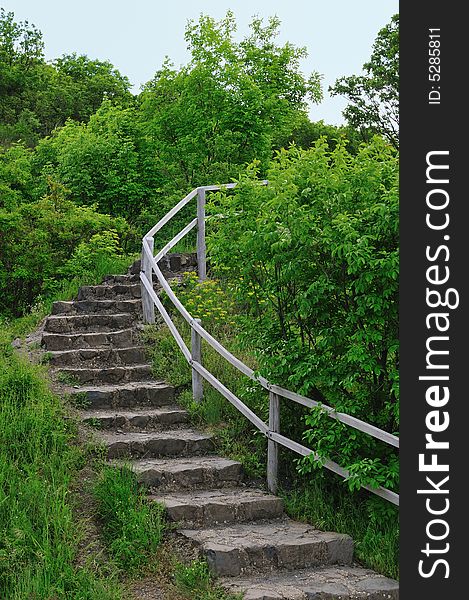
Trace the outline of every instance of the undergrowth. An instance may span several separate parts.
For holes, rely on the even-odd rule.
[[[135,474],[126,465],[119,468],[104,466],[101,471],[95,484],[93,491],[98,503],[98,515],[102,523],[104,538],[109,552],[118,567],[130,575],[135,573],[150,562],[162,539],[164,531],[164,508],[156,502],[148,502],[145,491],[139,487]]]
[[[209,571],[208,565],[205,561],[195,560],[189,565],[177,564],[175,569],[174,580],[179,592],[186,598],[193,600],[240,600],[242,596],[235,596],[227,593],[221,588],[216,585]]]
[[[9,333],[3,330],[2,340],[5,344],[0,350],[0,583],[1,597],[11,600],[66,598],[80,600],[117,600],[123,597],[120,584],[108,569],[105,575],[92,566],[78,566],[77,559],[80,540],[83,534],[82,524],[74,514],[69,492],[71,483],[83,464],[83,452],[74,443],[75,430],[71,421],[65,420],[60,400],[50,392],[44,379],[42,368],[33,366],[5,349]]]

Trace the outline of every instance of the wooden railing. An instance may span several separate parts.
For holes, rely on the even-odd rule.
[[[145,323],[155,323],[155,305],[192,370],[192,384],[194,400],[201,401],[203,392],[202,384],[203,378],[217,390],[262,433],[268,438],[267,479],[268,487],[274,494],[277,490],[278,450],[279,444],[303,456],[312,456],[319,460],[318,455],[312,450],[280,434],[280,398],[284,398],[310,408],[318,406],[318,402],[274,384],[256,373],[222,346],[214,337],[203,328],[199,319],[194,319],[174,293],[157,264],[161,258],[195,227],[197,227],[197,258],[199,281],[206,280],[205,206],[206,192],[234,188],[236,183],[222,185],[203,186],[193,190],[167,213],[143,238],[140,279],[142,284],[142,294],[143,316]],[[201,358],[201,338],[205,341],[227,361],[246,376],[257,382],[269,392],[269,420],[268,425],[203,366]],[[184,207],[197,196],[197,216],[160,250],[154,255],[154,235]],[[345,413],[336,412],[333,408],[320,404],[329,416],[357,430],[361,431],[394,447],[399,448],[399,438],[370,424]],[[180,333],[154,290],[153,283],[153,273],[176,309],[191,327],[191,350],[187,347]],[[392,491],[381,487],[364,486],[367,490],[399,506],[399,495]],[[323,466],[344,478],[350,477],[348,471],[333,461],[321,459]],[[268,181],[262,181],[261,185],[267,185]]]

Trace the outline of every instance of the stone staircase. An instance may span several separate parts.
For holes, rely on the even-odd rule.
[[[211,437],[188,426],[187,413],[175,403],[173,387],[153,379],[151,367],[139,342],[138,326],[141,315],[139,264],[134,264],[127,275],[108,276],[100,286],[82,286],[75,301],[54,303],[53,311],[46,321],[42,340],[52,369],[63,390],[74,398],[76,406],[84,406],[80,412],[82,420],[96,427],[96,438],[106,447],[108,459],[116,463],[125,459],[148,489],[149,499],[164,504],[169,518],[179,524],[178,535],[188,544],[197,548],[221,583],[230,592],[243,594],[246,600],[360,599],[379,600],[398,598],[398,583],[353,564],[353,541],[348,535],[320,531],[311,526],[291,520],[284,513],[282,500],[262,490],[251,487],[245,479],[241,463],[215,455]],[[169,255],[161,265],[169,277],[194,266],[194,257],[184,255]]]

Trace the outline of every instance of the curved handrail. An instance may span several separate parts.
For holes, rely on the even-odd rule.
[[[197,252],[200,279],[205,279],[205,192],[226,189],[233,189],[237,183],[219,185],[204,186],[194,189],[169,211],[142,239],[142,256],[140,277],[142,284],[142,298],[144,321],[149,323],[154,322],[154,307],[156,306],[170,330],[178,346],[192,369],[195,376],[202,377],[225,397],[269,439],[268,481],[270,490],[275,491],[277,475],[276,444],[280,444],[303,456],[312,455],[319,458],[315,452],[281,435],[275,423],[279,422],[278,416],[275,412],[279,396],[309,407],[321,406],[330,417],[399,449],[399,438],[377,427],[345,413],[337,412],[333,408],[274,384],[256,373],[220,344],[189,312],[175,294],[158,265],[158,261],[190,231],[197,226],[198,231]],[[245,375],[258,383],[270,393],[270,411],[269,426],[265,423],[215,377],[193,356],[153,288],[153,273],[176,309],[189,325],[192,331],[203,339],[227,361]],[[197,216],[155,255],[153,236],[173,217],[197,195]],[[364,486],[368,490],[386,499],[394,504],[399,505],[399,495],[382,487],[376,488]],[[322,461],[323,466],[345,478],[349,476],[348,471],[332,461]],[[268,181],[264,180],[260,184],[267,185]]]

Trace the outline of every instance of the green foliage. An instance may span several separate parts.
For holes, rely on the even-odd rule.
[[[135,475],[128,467],[124,466],[119,468],[107,467],[103,468],[94,487],[94,494],[98,502],[98,514],[102,521],[104,534],[109,552],[119,567],[129,573],[135,572],[150,561],[161,541],[164,529],[164,522],[163,518],[164,508],[156,502],[148,502],[145,492],[140,488]]]
[[[210,329],[214,335],[215,333],[223,335],[223,330],[235,324],[233,317],[233,313],[235,309],[234,303],[221,287],[219,282],[213,279],[207,279],[202,282],[199,281],[197,273],[193,271],[183,273],[183,280],[175,280],[172,286],[176,295],[193,317],[210,323]]]
[[[347,119],[350,125],[360,130],[365,130],[369,129],[384,136],[394,147],[399,148],[399,15],[394,15],[388,25],[380,30],[374,44],[370,60],[363,65],[364,75],[354,75],[338,79],[333,87],[329,90],[334,95],[343,95],[351,102],[344,111],[344,115]]]
[[[242,316],[238,320],[246,338],[256,347],[261,372],[269,379],[392,432],[398,429],[398,344],[397,340],[398,246],[398,164],[393,151],[381,139],[377,138],[353,157],[341,143],[331,152],[322,138],[307,152],[293,148],[279,153],[268,172],[269,186],[258,186],[255,168],[247,172],[234,193],[219,193],[212,201],[212,220],[209,243],[210,255],[215,272],[228,279],[236,293]],[[306,439],[321,456],[336,459],[339,464],[352,469],[351,487],[366,482],[374,486],[384,481],[394,484],[396,464],[393,450],[365,435],[343,427],[317,410],[308,416]],[[371,465],[361,461],[366,456],[378,457],[381,462]],[[315,467],[306,461],[304,468]]]
[[[177,564],[174,573],[174,579],[178,590],[184,594],[184,596],[193,600],[227,600],[236,598],[232,595],[229,595],[213,583],[213,579],[209,571],[206,561],[195,560],[189,565]]]
[[[104,268],[103,276],[114,263],[121,268],[128,265],[131,259],[122,255],[119,244],[119,240],[125,240],[129,232],[129,227],[123,219],[97,213],[92,207],[79,207],[66,198],[66,192],[61,185],[51,183],[51,192],[38,202],[21,204],[10,211],[0,210],[0,238],[2,242],[0,257],[0,312],[19,315],[28,310],[41,296],[45,298],[58,293],[65,284],[69,286],[86,273],[98,273]]]
[[[62,598],[96,600],[117,600],[122,597],[117,583],[109,570],[105,579],[86,567],[78,567],[76,561],[82,525],[74,517],[69,495],[70,484],[82,462],[81,452],[73,442],[73,429],[71,422],[63,420],[63,409],[58,399],[50,393],[43,379],[42,372],[14,356],[0,353],[0,530],[0,587],[3,597],[14,600]]]
[[[97,109],[105,97],[116,103],[127,104],[131,101],[130,84],[127,78],[123,76],[107,61],[92,60],[85,56],[66,55],[49,64],[44,60],[44,44],[41,31],[27,21],[15,22],[14,13],[0,9],[0,16],[0,116],[0,144],[6,145],[21,140],[29,146],[34,146],[41,137],[48,135],[56,128],[64,124],[67,118],[85,122]]]
[[[86,124],[69,120],[63,127],[55,131],[52,136],[41,141],[34,155],[34,171],[42,180],[42,184],[37,187],[36,196],[42,195],[45,191],[44,185],[49,175],[66,187],[77,204],[95,206],[100,212],[132,218],[136,217],[151,190],[152,174],[148,172],[147,157],[140,127],[133,109],[113,106],[110,100],[105,100],[102,105]]]
[[[289,132],[296,115],[305,109],[305,100],[309,94],[315,101],[321,97],[319,77],[314,74],[308,82],[299,72],[299,60],[305,56],[305,48],[297,49],[288,43],[280,47],[275,42],[279,27],[278,18],[271,18],[266,25],[257,17],[251,24],[249,35],[240,42],[234,40],[236,25],[233,14],[229,12],[219,23],[209,16],[202,16],[198,22],[189,21],[185,36],[191,56],[189,64],[177,71],[168,60],[146,86],[141,96],[142,117],[146,120],[157,160],[156,166],[174,186],[183,189],[218,181],[228,180],[239,171],[240,166],[256,158],[265,166],[270,157],[271,147],[275,140]]]

